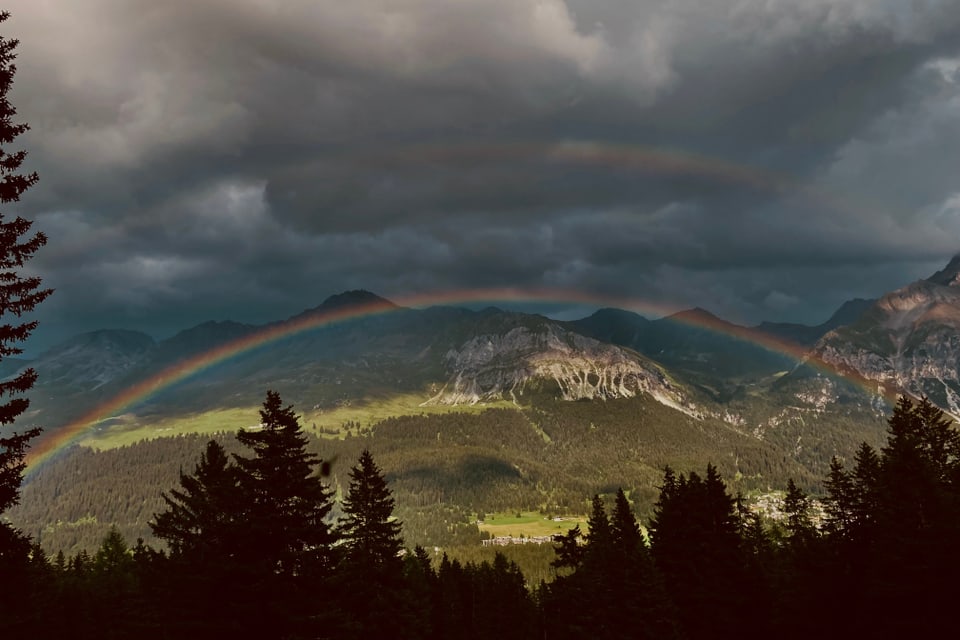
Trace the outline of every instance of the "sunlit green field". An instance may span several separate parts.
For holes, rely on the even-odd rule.
[[[525,537],[547,536],[565,533],[579,524],[581,531],[586,531],[586,518],[580,517],[568,517],[558,522],[548,518],[537,512],[523,512],[519,514],[515,513],[488,514],[482,524],[478,525],[481,531],[489,532],[491,536],[496,537],[502,536]]]
[[[219,409],[171,417],[143,418],[130,414],[119,416],[90,429],[89,434],[81,440],[80,444],[98,449],[109,449],[129,445],[139,441],[188,433],[210,434],[258,427],[259,420],[258,405],[247,408]],[[334,409],[301,411],[295,407],[301,417],[301,423],[306,431],[319,437],[342,438],[347,434],[344,424],[358,424],[365,429],[386,418],[405,415],[424,415],[457,412],[464,413],[478,413],[489,408],[516,408],[513,404],[507,401],[469,405],[447,406],[420,406],[424,399],[420,394],[408,394],[351,403]]]

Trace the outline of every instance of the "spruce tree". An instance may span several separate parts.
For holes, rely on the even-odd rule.
[[[260,574],[270,569],[250,570],[257,565],[252,562],[243,543],[248,537],[248,508],[252,501],[241,489],[239,469],[230,460],[222,446],[216,440],[209,440],[192,475],[180,473],[180,487],[162,495],[168,510],[155,515],[150,525],[155,535],[167,543],[171,551],[170,562],[159,573],[152,553],[140,554],[153,566],[144,568],[153,577],[152,584],[159,593],[158,599],[171,611],[176,611],[176,632],[182,636],[210,635],[215,629],[242,631],[236,624],[246,614],[245,605],[258,594],[249,595],[247,586],[264,579]],[[164,574],[173,580],[164,581]]]
[[[588,532],[586,537],[587,541],[587,552],[588,556],[608,558],[611,554],[613,543],[613,534],[602,498],[598,495],[594,495],[591,504],[591,512],[587,522]]]
[[[364,449],[356,465],[351,468],[349,487],[341,505],[344,515],[339,522],[339,531],[343,541],[344,556],[340,574],[342,599],[341,607],[347,614],[342,634],[354,637],[384,637],[395,634],[405,637],[415,633],[417,617],[407,606],[407,589],[403,573],[401,523],[393,518],[394,500],[385,478],[368,450]]]
[[[392,517],[395,501],[380,468],[376,465],[369,450],[364,449],[357,464],[350,470],[350,482],[348,492],[342,503],[344,516],[340,521],[340,530],[348,562],[359,564],[371,570],[390,565],[399,565],[399,554],[402,548],[401,523]]]
[[[831,461],[828,477],[824,483],[827,494],[824,498],[826,519],[824,527],[826,534],[835,540],[847,540],[852,534],[855,515],[855,484],[852,475],[845,470],[841,461],[834,456]]]
[[[610,518],[610,529],[614,553],[611,564],[606,571],[615,603],[606,613],[615,635],[622,630],[629,629],[632,637],[655,639],[677,637],[680,629],[676,623],[676,612],[667,594],[662,578],[654,565],[640,528],[622,488],[617,492]]]
[[[13,220],[6,220],[0,211],[0,323],[0,360],[23,353],[20,346],[37,326],[37,321],[21,321],[22,317],[52,293],[51,289],[41,289],[40,277],[21,275],[24,265],[47,240],[42,231],[26,237],[33,223],[18,216]],[[17,503],[24,464],[24,456],[30,441],[41,432],[35,427],[16,432],[4,430],[26,411],[30,402],[22,395],[32,387],[37,377],[35,369],[27,368],[15,376],[0,383],[0,397],[8,399],[0,405],[0,514]],[[10,146],[18,136],[29,129],[29,124],[13,122],[17,111],[7,98],[17,69],[15,64],[17,40],[0,37],[0,203],[6,204],[18,201],[23,193],[38,181],[37,173],[23,174],[18,172],[27,152],[22,150],[11,151]],[[0,524],[0,561],[22,547],[16,540],[20,535],[5,524]],[[9,12],[1,12],[0,23],[9,18]]]
[[[550,565],[555,568],[564,568],[575,569],[580,566],[583,560],[585,548],[580,542],[583,536],[579,524],[563,534],[555,534],[552,539],[557,546],[554,549],[556,556]]]
[[[866,443],[862,443],[855,455],[853,477],[853,520],[852,525],[860,544],[868,544],[872,541],[879,509],[881,463],[876,450]]]
[[[954,579],[960,569],[960,554],[957,550],[957,541],[960,537],[960,488],[955,483],[960,465],[960,435],[941,411],[925,398],[916,403],[903,396],[896,406],[888,422],[888,442],[881,450],[874,492],[866,494],[874,508],[873,525],[869,530],[871,536],[873,573],[866,606],[884,612],[879,618],[886,630],[902,635],[913,632],[931,636],[941,634],[953,624],[951,596],[941,587]]]
[[[811,507],[809,497],[794,482],[792,478],[788,479],[787,491],[784,500],[784,512],[787,517],[785,525],[792,546],[807,544],[816,534],[816,530],[812,522],[810,511]]]
[[[240,430],[236,438],[255,453],[252,457],[234,456],[240,473],[240,487],[248,504],[245,515],[246,534],[243,542],[249,562],[260,560],[268,571],[289,577],[311,573],[326,573],[332,566],[332,547],[336,537],[327,519],[333,506],[333,493],[317,473],[322,461],[306,449],[307,439],[291,406],[283,407],[280,394],[269,390],[260,413],[261,426],[259,430]]]
[[[24,394],[31,389],[38,376],[33,368],[27,368],[16,375],[0,383],[0,469],[0,635],[25,623],[19,630],[25,635],[26,628],[30,627],[26,614],[29,597],[28,588],[30,542],[28,537],[2,519],[3,512],[17,503],[25,465],[24,458],[30,442],[41,432],[37,427],[14,430],[10,428],[30,405]],[[23,267],[47,241],[43,233],[28,234],[33,223],[19,216],[11,221],[0,211],[0,360],[23,353],[20,346],[38,325],[36,321],[24,321],[22,317],[30,312],[51,293],[51,289],[42,289],[40,277],[23,275]],[[11,146],[18,136],[29,129],[28,124],[15,122],[16,110],[8,98],[16,70],[15,60],[18,41],[0,36],[0,204],[16,203],[25,191],[38,181],[37,173],[22,174],[18,172],[27,153],[23,150],[12,150]],[[0,24],[10,17],[8,12],[0,12]]]
[[[635,553],[644,545],[640,528],[624,492],[621,487],[616,494],[614,506],[610,520],[610,528],[614,544],[621,552],[630,554]]]
[[[215,559],[221,563],[234,555],[240,528],[244,526],[243,517],[244,500],[240,491],[238,470],[230,461],[222,446],[216,440],[209,440],[192,476],[180,473],[180,490],[174,489],[162,496],[168,510],[156,515],[149,524],[155,536],[166,541],[174,554],[182,554],[191,562],[202,562]]]
[[[715,467],[708,465],[705,479],[693,472],[676,476],[670,468],[666,469],[660,493],[649,528],[652,542],[651,550],[657,567],[663,576],[668,593],[680,612],[687,634],[692,637],[706,637],[709,632],[724,637],[742,633],[736,611],[747,604],[739,588],[748,578],[734,498],[727,493],[726,487]]]

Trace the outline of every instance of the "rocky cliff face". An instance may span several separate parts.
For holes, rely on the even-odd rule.
[[[955,415],[960,415],[960,255],[943,270],[926,280],[919,281],[884,296],[854,324],[832,331],[823,337],[814,348],[814,354],[831,365],[858,372],[863,377],[883,383],[887,388],[907,391],[915,395],[926,395]]]
[[[645,391],[667,405],[689,411],[681,394],[659,368],[627,350],[568,331],[551,324],[535,331],[525,327],[516,327],[501,335],[492,334],[475,336],[458,348],[447,352],[444,359],[451,377],[440,391],[427,402],[434,404],[467,404],[500,399],[517,399],[533,380],[554,382],[564,400],[625,398]]]

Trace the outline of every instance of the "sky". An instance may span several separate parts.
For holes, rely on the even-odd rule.
[[[733,321],[787,320],[819,324],[846,299],[879,295],[939,270],[960,248],[960,0],[184,0],[8,0],[0,35],[21,40],[11,100],[31,129],[13,145],[29,152],[23,168],[40,173],[40,182],[3,213],[31,218],[50,240],[29,265],[56,293],[34,313],[40,324],[28,354],[76,333],[99,328],[137,328],[160,338],[209,319],[260,323],[288,317],[340,291],[363,288],[390,298],[490,287],[559,290],[638,300],[637,309],[702,307]],[[568,318],[588,310],[572,303],[529,308]]]

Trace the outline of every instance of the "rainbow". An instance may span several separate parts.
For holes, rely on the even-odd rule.
[[[280,340],[347,321],[387,314],[405,309],[458,304],[507,302],[570,303],[620,308],[648,315],[665,316],[677,312],[675,307],[631,299],[555,290],[477,289],[397,297],[396,303],[381,299],[322,312],[310,313],[288,321],[267,326],[253,333],[173,364],[151,377],[126,389],[55,431],[50,437],[39,440],[27,455],[28,474],[32,473],[59,452],[82,438],[87,431],[106,419],[124,412],[176,384],[199,375],[217,365],[257,349],[264,348]],[[826,373],[844,376],[872,394],[885,393],[876,383],[840,370],[827,363],[811,359],[805,348],[704,314],[691,313],[674,316],[677,322],[717,332],[750,342],[768,350],[783,354],[799,362],[803,361]],[[889,401],[892,396],[884,394]]]
[[[330,155],[338,161],[372,167],[403,168],[417,162],[432,165],[470,168],[478,163],[514,160],[579,168],[594,167],[628,172],[694,176],[729,183],[785,197],[797,197],[833,211],[877,211],[876,203],[856,203],[849,198],[813,188],[783,174],[683,150],[589,140],[569,140],[556,142],[514,141],[503,143],[464,142],[440,145],[420,144],[360,149]],[[404,307],[420,307],[481,302],[553,302],[615,307],[658,317],[672,314],[680,308],[625,298],[608,297],[572,291],[507,289],[472,290],[397,297],[397,305],[381,302],[307,316],[274,325],[176,364],[114,396],[35,444],[27,456],[29,474],[62,449],[79,440],[86,431],[107,418],[120,414],[170,386],[200,374],[216,365],[255,349],[263,348],[280,339],[347,320],[388,313]],[[845,375],[874,394],[878,390],[875,382],[863,380],[848,372],[839,372],[826,363],[811,362],[802,347],[717,320],[689,316],[677,320],[752,342],[771,351],[782,353],[798,361],[805,360],[828,373]],[[51,250],[68,256],[83,255],[114,242],[117,235],[151,223],[142,220],[128,223],[125,229],[110,228],[86,241]]]

